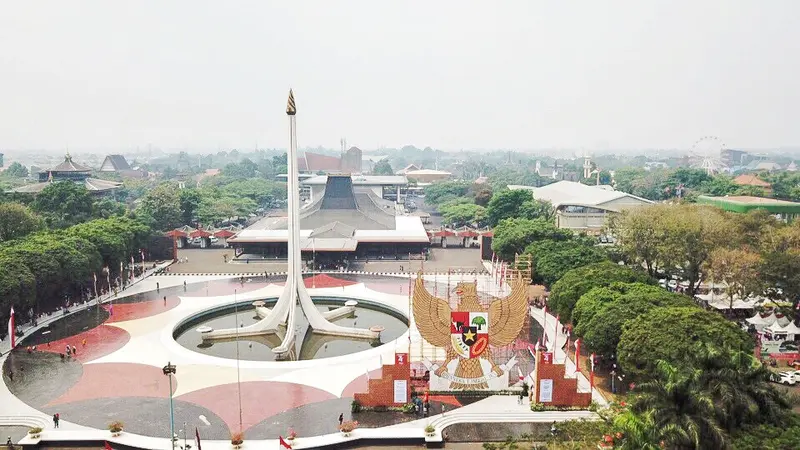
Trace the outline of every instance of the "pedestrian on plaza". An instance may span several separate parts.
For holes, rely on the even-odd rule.
[[[343,422],[343,413],[340,413],[339,417],[338,418],[340,428]]]
[[[522,391],[520,391],[518,398],[518,404],[522,405],[523,404],[523,400],[524,396]]]
[[[72,353],[74,357],[77,353],[77,349],[73,344],[72,349]]]
[[[160,285],[158,281],[156,284],[157,292],[160,292]]]
[[[167,306],[167,299],[165,295],[164,298],[163,296],[164,306]]]
[[[68,343],[66,346],[66,353],[68,356],[71,355],[71,349]]]
[[[8,436],[6,444],[9,449],[14,449],[14,445],[12,441],[10,436]]]
[[[53,415],[53,420],[54,426],[55,428],[59,428],[59,417],[58,413],[57,413]]]
[[[223,257],[224,263],[227,263],[228,256],[226,255],[228,254],[223,254]]]
[[[63,362],[65,359],[65,355],[62,353],[60,353],[60,357]]]
[[[87,343],[86,339],[84,338],[82,341],[82,346],[85,347]]]

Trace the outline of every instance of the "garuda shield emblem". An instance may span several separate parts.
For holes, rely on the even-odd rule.
[[[495,298],[486,310],[479,302],[476,283],[457,283],[456,292],[460,300],[456,309],[452,311],[447,301],[433,296],[425,288],[420,273],[416,281],[413,297],[413,312],[416,325],[422,337],[432,345],[446,349],[446,359],[440,368],[436,371],[436,375],[443,376],[447,371],[448,364],[454,360],[458,360],[454,375],[455,378],[476,379],[484,376],[480,360],[485,359],[490,363],[492,372],[499,376],[504,372],[492,359],[490,347],[501,347],[511,344],[518,336],[523,326],[528,310],[527,292],[524,281],[520,277],[513,282],[511,295],[501,299]],[[489,386],[484,382],[466,384],[462,382],[451,380],[450,389],[484,389]]]

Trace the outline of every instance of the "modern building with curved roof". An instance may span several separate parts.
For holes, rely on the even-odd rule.
[[[626,209],[654,204],[652,201],[623,192],[614,190],[611,186],[593,186],[570,181],[559,181],[542,187],[517,186],[511,185],[508,189],[523,189],[530,190],[535,199],[549,201],[556,211],[556,226],[591,233],[599,233],[605,224],[609,214],[619,213]]]

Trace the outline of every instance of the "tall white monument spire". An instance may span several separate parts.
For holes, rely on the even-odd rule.
[[[256,312],[262,318],[258,323],[238,329],[238,337],[268,334],[281,334],[281,328],[285,327],[281,344],[271,350],[275,353],[282,356],[293,353],[296,331],[296,312],[298,301],[302,312],[306,317],[311,328],[317,333],[363,339],[376,339],[380,336],[379,332],[366,329],[343,327],[329,322],[330,319],[348,314],[354,310],[354,306],[344,306],[323,314],[316,307],[307,291],[302,276],[301,261],[299,210],[299,174],[297,163],[296,106],[293,92],[290,88],[286,111],[289,118],[289,150],[287,155],[288,175],[287,191],[288,215],[288,257],[287,278],[284,290],[273,308],[257,308]],[[214,340],[231,337],[237,330],[212,330],[202,334],[204,339]]]

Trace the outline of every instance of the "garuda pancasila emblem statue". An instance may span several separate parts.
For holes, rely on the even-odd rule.
[[[455,359],[459,361],[454,374],[455,378],[474,379],[484,377],[480,359],[486,359],[491,366],[491,371],[498,376],[503,375],[503,369],[492,360],[490,347],[501,347],[511,344],[519,335],[529,311],[526,286],[521,276],[513,282],[511,294],[501,299],[496,298],[491,302],[487,311],[479,302],[476,283],[464,282],[458,283],[455,291],[460,300],[456,310],[452,311],[447,301],[430,294],[425,287],[421,274],[418,274],[413,295],[413,312],[416,325],[422,337],[436,347],[446,348],[446,361],[434,373],[440,377],[446,374],[448,364]],[[469,384],[451,380],[450,389],[485,389],[489,386],[484,382]]]

